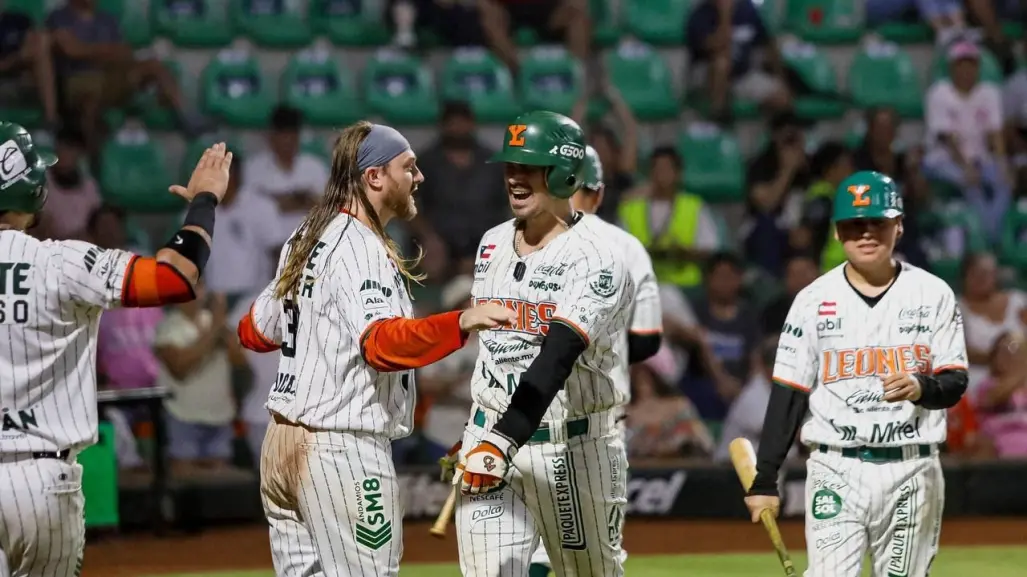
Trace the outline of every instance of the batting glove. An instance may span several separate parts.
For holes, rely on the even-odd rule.
[[[462,441],[457,441],[449,450],[446,455],[439,459],[439,464],[441,468],[441,474],[440,479],[444,482],[452,482],[459,464],[459,452],[462,446]]]
[[[505,484],[511,461],[516,453],[517,449],[513,442],[498,433],[492,432],[487,435],[478,445],[468,452],[465,458],[461,480],[461,491],[465,494],[483,494],[501,489]]]

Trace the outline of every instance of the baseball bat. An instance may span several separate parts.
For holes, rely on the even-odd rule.
[[[454,509],[456,500],[458,487],[454,484],[435,522],[429,531],[431,535],[440,539],[444,539],[446,535],[448,525]]]
[[[729,444],[729,451],[731,460],[737,475],[744,489],[748,491],[752,484],[756,474],[756,469],[755,465],[756,459],[752,445],[746,438],[736,438]],[[772,511],[765,509],[760,514],[760,519],[770,539],[784,571],[785,577],[797,577],[797,573],[784,542]]]

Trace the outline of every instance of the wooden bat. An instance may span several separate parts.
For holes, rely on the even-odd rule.
[[[735,438],[729,445],[729,454],[736,473],[744,489],[748,491],[752,484],[756,474],[756,457],[751,443],[746,438]],[[769,536],[784,571],[785,577],[797,577],[797,572],[791,560],[772,511],[765,509],[759,514],[762,523]]]
[[[453,513],[456,501],[458,486],[454,484],[435,522],[430,530],[430,534],[435,537],[442,539],[446,536],[448,525]]]

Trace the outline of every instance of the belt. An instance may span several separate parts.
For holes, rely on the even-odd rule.
[[[890,462],[901,461],[912,458],[928,457],[935,453],[935,446],[927,444],[915,445],[916,455],[904,455],[904,447],[876,447],[866,446],[843,448],[836,448],[821,444],[817,448],[820,453],[836,452],[847,458],[856,458],[868,462]]]
[[[589,430],[589,419],[586,417],[569,420],[565,424],[567,440],[587,434]],[[529,439],[527,443],[547,443],[551,441],[552,436],[550,427],[551,425],[547,423],[543,423]],[[486,425],[486,415],[482,409],[477,409],[474,414],[472,423],[476,426],[483,427]]]
[[[10,462],[28,460],[55,459],[67,462],[71,454],[70,448],[60,451],[15,452],[15,453],[0,454],[0,462]]]

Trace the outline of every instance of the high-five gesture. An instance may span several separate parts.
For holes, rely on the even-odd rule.
[[[190,201],[198,194],[202,192],[209,192],[217,196],[219,202],[223,197],[228,187],[230,168],[234,154],[227,150],[224,142],[220,142],[205,150],[194,170],[186,187],[179,185],[174,185],[169,188],[170,192]]]

